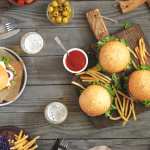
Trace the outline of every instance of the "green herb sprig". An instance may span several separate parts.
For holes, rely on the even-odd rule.
[[[150,99],[148,100],[146,100],[143,102],[144,106],[149,107],[150,107]]]
[[[150,72],[150,65],[140,65],[138,69],[139,70],[149,70]]]
[[[123,28],[126,29],[127,29],[133,26],[133,23],[127,20],[126,19],[123,23]]]
[[[125,39],[120,38],[113,35],[109,35],[102,38],[102,39],[97,42],[97,48],[99,48],[105,45],[107,42],[115,40],[119,41],[125,45],[125,46],[129,46],[129,44],[127,40]]]
[[[2,56],[0,57],[0,61],[4,62],[4,63],[6,66],[10,64],[11,60],[10,57]]]

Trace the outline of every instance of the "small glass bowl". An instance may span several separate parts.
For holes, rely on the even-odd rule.
[[[70,9],[71,7],[71,13],[69,19],[67,23],[57,23],[52,20],[52,17],[50,13],[49,12],[48,8],[50,7],[51,3],[51,1],[48,5],[47,10],[47,14],[46,14],[48,19],[52,24],[57,25],[65,25],[70,23],[74,15],[74,10],[70,1],[69,2],[71,6]]]

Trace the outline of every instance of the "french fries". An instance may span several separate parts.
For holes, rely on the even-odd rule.
[[[111,83],[111,78],[110,78],[102,73],[99,72],[95,70],[90,69],[84,72],[82,72],[76,75],[79,75],[82,81],[85,82],[91,82],[98,81],[102,83],[103,84],[107,84]]]
[[[146,48],[145,43],[143,38],[140,38],[138,44],[139,45],[135,48],[135,52],[138,58],[139,64],[141,65],[145,65],[147,62],[148,57],[150,57],[150,55]]]
[[[12,146],[11,146],[10,150],[35,150],[39,147],[38,146],[36,143],[37,139],[39,139],[39,136],[38,136],[31,140],[29,140],[29,136],[24,134],[23,130],[21,130],[19,134],[20,135],[15,135],[15,140],[14,140],[10,142]]]
[[[125,126],[129,120],[132,114],[134,120],[136,120],[136,116],[135,111],[134,102],[132,98],[130,97],[129,97],[122,92],[120,91],[116,91],[116,93],[115,104],[118,112],[123,121],[123,126]]]

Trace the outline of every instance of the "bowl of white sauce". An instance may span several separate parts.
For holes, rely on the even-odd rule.
[[[42,50],[44,45],[44,41],[42,37],[39,33],[35,32],[29,32],[25,34],[24,34],[22,38],[21,39],[21,47],[24,52],[28,54],[34,54],[38,53]]]

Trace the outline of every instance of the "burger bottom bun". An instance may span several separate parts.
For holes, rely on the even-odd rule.
[[[139,70],[141,71],[137,71],[133,72],[129,78],[129,82],[128,85],[129,91],[133,97],[137,99],[138,101],[142,101],[150,99],[150,71],[144,70]]]
[[[91,85],[85,89],[82,93],[79,98],[79,103],[82,110],[84,112],[89,116],[95,117],[93,116],[99,116],[103,114],[108,111],[111,105],[111,97],[108,91],[104,88],[98,85]]]

